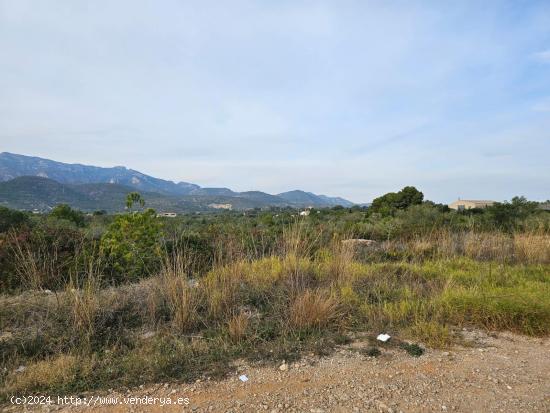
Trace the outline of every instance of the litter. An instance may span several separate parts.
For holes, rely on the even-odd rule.
[[[384,342],[386,342],[390,339],[390,335],[383,333],[384,334],[380,334],[377,336],[377,340]]]
[[[250,379],[245,375],[240,375],[239,378],[242,382],[246,382]]]

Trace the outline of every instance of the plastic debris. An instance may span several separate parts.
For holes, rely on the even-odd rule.
[[[247,382],[249,379],[246,375],[242,374],[244,375],[240,375],[239,378],[242,382]]]
[[[390,338],[391,336],[387,334],[383,333],[377,336],[377,340],[384,342],[387,342]]]

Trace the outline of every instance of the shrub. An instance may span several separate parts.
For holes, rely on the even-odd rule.
[[[425,350],[417,344],[412,343],[401,343],[400,347],[404,350],[410,355],[414,357],[419,357],[423,354]]]
[[[65,204],[60,204],[53,208],[49,215],[54,218],[68,221],[73,223],[79,227],[84,227],[85,221],[84,214],[80,211],[72,209],[69,205]]]
[[[25,213],[7,208],[3,207],[0,207],[0,233],[8,231],[13,228],[17,228],[29,222],[29,218]]]
[[[149,209],[143,212],[134,212],[117,216],[101,239],[101,251],[105,254],[112,271],[111,275],[114,281],[118,282],[135,280],[150,274],[159,268],[161,260],[161,243],[162,229],[160,221],[156,217],[155,210]]]

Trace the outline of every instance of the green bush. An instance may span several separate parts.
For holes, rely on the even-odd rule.
[[[142,212],[134,212],[116,216],[101,239],[100,246],[102,253],[107,257],[107,264],[111,267],[113,280],[118,282],[135,280],[148,275],[159,268],[162,249],[162,226],[156,215],[155,211],[150,208]]]
[[[83,227],[85,223],[85,219],[84,214],[80,211],[73,209],[67,204],[59,204],[51,211],[49,215],[54,218],[68,221],[73,223],[79,227]]]
[[[384,195],[373,200],[372,204],[369,209],[369,213],[378,213],[384,216],[393,215],[396,211],[405,209],[412,205],[416,205],[421,204],[424,198],[424,194],[412,186],[408,186],[396,193],[391,192]]]
[[[20,226],[29,222],[29,218],[25,213],[7,208],[3,207],[0,207],[0,233],[6,232],[12,228],[16,228]]]

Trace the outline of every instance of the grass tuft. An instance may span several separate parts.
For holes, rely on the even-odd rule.
[[[315,291],[307,290],[296,297],[290,305],[289,320],[290,327],[295,330],[321,329],[335,323],[339,315],[338,302],[334,297],[329,296],[326,292],[318,290]]]

